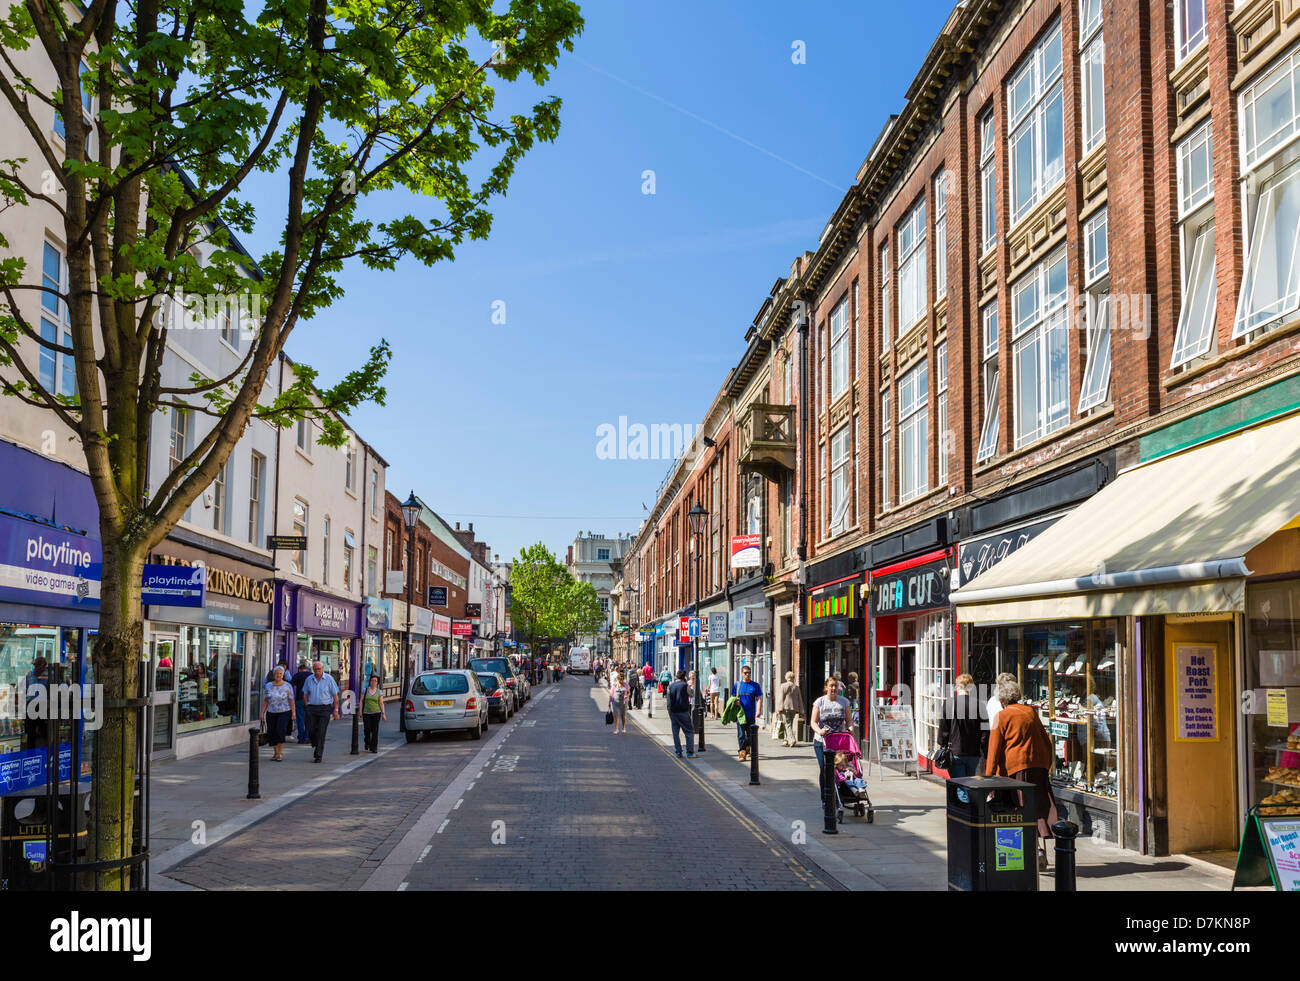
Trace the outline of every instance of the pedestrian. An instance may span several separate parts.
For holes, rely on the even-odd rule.
[[[296,708],[293,686],[284,679],[284,666],[276,665],[271,672],[272,680],[264,685],[260,723],[267,732],[267,744],[273,747],[272,761],[278,762],[283,761],[283,745],[296,716]]]
[[[1035,807],[1038,829],[1039,853],[1038,863],[1040,871],[1048,868],[1046,840],[1053,837],[1052,827],[1058,819],[1056,802],[1052,791],[1049,774],[1054,762],[1053,744],[1044,727],[1035,708],[1021,704],[1022,692],[1020,685],[1013,678],[997,684],[997,697],[1001,706],[996,727],[990,732],[986,776],[1005,776],[1034,786]],[[1018,792],[1020,806],[1024,806],[1023,792]]]
[[[847,699],[838,694],[839,683],[833,676],[826,679],[824,686],[824,694],[814,701],[810,715],[809,723],[814,733],[813,745],[819,773],[819,787],[825,792],[824,770],[825,764],[825,736],[830,733],[847,731],[852,706]]]
[[[648,662],[640,669],[642,676],[644,685],[648,690],[654,680],[654,674],[651,666]]]
[[[662,695],[666,694],[668,688],[673,680],[671,671],[665,666],[659,677],[659,693]]]
[[[383,696],[379,686],[379,675],[370,674],[368,686],[362,697],[362,714],[366,749],[373,753],[378,753],[379,726],[381,721],[386,721],[386,714]]]
[[[667,707],[670,719],[676,757],[682,758],[681,732],[685,732],[687,757],[694,758],[694,731],[690,709],[690,687],[686,679],[686,671],[679,670],[675,679],[669,686],[667,698]]]
[[[339,717],[338,709],[339,687],[332,675],[326,675],[321,660],[313,661],[311,675],[304,684],[303,689],[308,715],[308,729],[314,752],[313,762],[319,763],[322,759],[329,722]]]
[[[609,709],[614,719],[614,733],[626,732],[626,710],[629,691],[621,673],[616,670],[611,678]]]
[[[789,671],[784,675],[785,679],[779,690],[778,702],[784,733],[784,744],[787,748],[797,746],[797,717],[803,710],[803,698],[800,688],[795,682],[795,672]]]
[[[938,726],[938,745],[951,750],[953,758],[948,770],[951,777],[964,777],[977,775],[983,735],[983,729],[978,700],[970,694],[974,684],[973,676],[964,672],[956,678],[954,694],[945,700]]]
[[[709,710],[712,717],[718,719],[720,713],[721,680],[716,666],[711,668],[711,670],[707,685],[707,690]]]
[[[309,739],[306,705],[303,693],[303,688],[307,680],[312,674],[306,659],[300,659],[297,672],[290,679],[295,691],[296,741],[300,744],[305,744]]]
[[[1006,681],[1017,682],[1016,675],[1007,672],[1003,672],[996,676],[992,693],[987,701],[985,709],[987,723],[983,728],[981,747],[981,759],[977,769],[977,773],[985,773],[989,740],[989,735],[997,723],[998,716],[1003,706],[998,697],[996,686]]]
[[[633,707],[639,710],[643,707],[643,702],[645,690],[642,674],[638,671],[632,670],[629,675],[632,681],[633,701]]]
[[[737,685],[735,693],[745,717],[744,721],[738,721],[738,760],[743,762],[748,760],[751,754],[751,748],[748,743],[747,725],[756,723],[762,713],[763,692],[759,684],[751,680],[752,673],[750,665],[744,665],[741,670],[743,680]]]

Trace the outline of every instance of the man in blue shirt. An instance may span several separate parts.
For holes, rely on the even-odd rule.
[[[326,675],[321,661],[317,660],[312,663],[312,676],[307,679],[302,687],[308,715],[308,728],[314,752],[314,762],[319,763],[322,759],[326,735],[330,720],[339,718],[338,708],[339,688],[332,675]]]
[[[304,745],[309,739],[307,724],[308,715],[305,700],[303,696],[303,687],[312,674],[307,661],[300,658],[297,671],[290,680],[295,690],[297,729],[297,742]]]
[[[742,681],[736,686],[735,695],[746,715],[746,721],[738,724],[738,740],[739,746],[738,759],[743,762],[749,759],[750,751],[747,736],[746,725],[755,721],[761,715],[763,694],[760,686],[751,680],[751,667],[745,664],[742,668]]]

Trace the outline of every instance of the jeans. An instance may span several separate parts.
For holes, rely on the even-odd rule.
[[[381,713],[363,713],[365,746],[366,750],[378,751],[378,738]]]
[[[747,723],[738,723],[738,751],[743,751],[748,747],[747,727]]]
[[[824,744],[820,741],[814,741],[813,746],[818,768],[819,784],[819,788],[824,794],[825,788],[824,771],[825,761]]]
[[[694,729],[690,711],[673,711],[669,713],[675,750],[679,757],[682,752],[680,733],[684,732],[686,736],[686,751],[694,754]]]
[[[978,775],[979,756],[954,755],[951,767],[949,769],[950,776],[954,778]]]
[[[308,726],[314,753],[314,757],[317,761],[322,758],[328,726],[331,720],[333,705],[309,705],[308,710]]]
[[[309,738],[309,734],[307,726],[307,714],[305,701],[301,696],[296,699],[296,707],[297,729],[296,735],[298,743],[306,743]]]

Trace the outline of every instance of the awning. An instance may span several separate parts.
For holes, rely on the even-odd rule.
[[[1300,415],[1294,415],[1127,471],[1029,543],[951,595],[960,622],[1006,622],[1169,613],[1244,611],[1244,577],[1249,575],[1245,554],[1300,515]]]

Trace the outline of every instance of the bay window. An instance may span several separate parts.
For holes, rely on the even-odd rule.
[[[907,333],[925,313],[927,292],[926,273],[926,208],[923,196],[903,219],[896,231],[898,248],[899,312],[898,330],[900,337]]]
[[[1007,84],[1007,100],[1009,119],[1008,141],[1010,165],[1011,221],[1014,226],[1064,178],[1064,134],[1061,26],[1059,20],[1035,47],[1021,68]]]
[[[1211,148],[1212,123],[1208,120],[1179,144],[1177,158],[1177,165],[1182,281],[1181,307],[1176,332],[1171,367],[1175,368],[1209,352],[1214,344],[1217,303],[1217,285],[1213,196],[1213,164]]]
[[[928,361],[922,361],[899,381],[899,477],[900,503],[904,503],[928,491],[928,467],[929,445],[928,418]]]
[[[1014,286],[1012,292],[1012,372],[1015,446],[1020,447],[1058,429],[1068,423],[1068,337],[1066,256],[1063,250],[1033,269]]]

